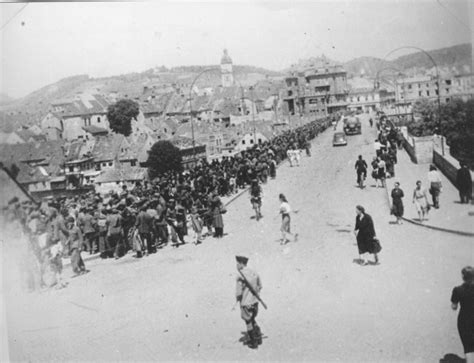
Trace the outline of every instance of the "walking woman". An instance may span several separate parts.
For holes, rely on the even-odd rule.
[[[404,197],[404,193],[402,189],[400,188],[400,184],[399,182],[395,182],[394,187],[391,192],[392,202],[392,207],[391,211],[392,213],[396,218],[396,223],[398,224],[402,224],[402,222],[401,218],[403,217],[404,211],[404,207],[402,199]]]
[[[284,194],[279,194],[279,199],[281,204],[279,212],[282,216],[282,223],[280,231],[282,232],[282,236],[281,243],[283,245],[289,242],[287,235],[294,236],[294,242],[296,242],[298,238],[298,234],[297,233],[293,235],[291,232],[290,223],[291,221],[290,214],[292,211],[290,206]]]
[[[466,357],[466,363],[474,363],[474,267],[468,266],[463,268],[461,272],[464,283],[461,285],[454,288],[452,292],[451,303],[452,301],[452,309],[457,310],[459,304],[461,306],[457,322],[458,331],[461,339]]]
[[[366,265],[369,263],[365,257],[366,254],[374,254],[374,264],[379,264],[378,253],[380,250],[380,246],[377,239],[375,242],[376,235],[372,218],[369,214],[365,213],[365,208],[359,205],[356,208],[356,219],[354,233],[356,237],[357,241],[358,248],[360,260],[362,265]]]
[[[416,187],[414,190],[413,195],[413,199],[412,203],[414,203],[418,213],[420,223],[422,223],[425,218],[428,214],[429,210],[429,206],[428,199],[426,194],[426,190],[422,189],[422,185],[421,181],[418,180],[416,183]]]

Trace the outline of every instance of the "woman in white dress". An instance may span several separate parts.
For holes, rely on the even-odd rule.
[[[413,196],[413,200],[412,202],[414,203],[418,213],[419,217],[419,221],[422,223],[425,218],[425,214],[427,216],[429,210],[429,206],[428,199],[426,194],[426,190],[422,187],[422,183],[418,180],[416,183],[416,188],[414,189]]]

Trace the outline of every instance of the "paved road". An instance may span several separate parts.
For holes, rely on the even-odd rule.
[[[452,287],[460,282],[460,268],[473,262],[472,239],[423,229],[407,224],[400,226],[391,224],[385,190],[369,186],[362,191],[356,187],[353,165],[358,154],[370,161],[375,133],[364,120],[362,135],[351,136],[347,147],[332,148],[331,143],[333,130],[328,130],[314,141],[311,158],[303,158],[301,167],[280,166],[277,179],[264,186],[263,219],[258,222],[250,218],[252,210],[246,194],[229,206],[225,219],[226,238],[219,240],[210,239],[200,246],[186,245],[177,250],[169,248],[139,261],[129,256],[116,261],[90,261],[90,274],[70,281],[68,289],[25,295],[7,286],[7,309],[10,352],[12,360],[220,360],[407,361],[438,361],[449,353],[463,355],[456,328],[456,313],[451,312],[449,300]],[[260,272],[263,282],[262,295],[270,309],[261,311],[258,319],[266,337],[259,350],[251,351],[238,341],[245,327],[237,311],[231,311],[234,301],[235,266],[234,257],[238,252],[250,255],[249,265]],[[356,204],[362,204],[373,217],[377,233],[382,243],[381,265],[363,267],[353,262],[358,256],[353,233]],[[279,238],[278,195],[281,191],[286,194],[292,207],[300,211],[292,219],[292,228],[300,234],[299,242],[280,247]]]

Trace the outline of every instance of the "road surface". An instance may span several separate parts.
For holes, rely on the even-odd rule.
[[[400,226],[390,223],[386,190],[372,186],[370,176],[365,190],[357,189],[354,162],[360,153],[369,163],[372,157],[375,132],[364,118],[362,135],[348,136],[348,146],[335,148],[331,145],[333,130],[329,128],[313,142],[312,157],[303,157],[300,167],[280,166],[276,179],[264,186],[263,219],[256,222],[247,194],[234,201],[224,216],[226,237],[219,240],[209,238],[200,246],[188,244],[178,249],[166,248],[149,257],[136,259],[129,255],[119,260],[96,260],[88,262],[89,274],[70,280],[67,289],[28,294],[21,292],[14,278],[15,267],[11,258],[4,265],[9,351],[12,360],[45,361],[81,360],[134,361],[167,360],[200,360],[365,361],[438,361],[448,354],[463,355],[456,328],[456,313],[450,310],[450,296],[453,286],[460,284],[460,269],[473,262],[472,240],[467,237],[455,236],[406,224]],[[234,257],[237,253],[250,256],[249,266],[260,273],[263,284],[262,296],[269,310],[260,309],[258,321],[266,337],[258,350],[250,350],[239,341],[246,328],[237,311],[233,311],[236,272]],[[372,216],[383,247],[378,266],[361,266],[355,262],[358,257],[353,231],[356,204],[362,204]],[[292,207],[300,212],[292,217],[292,229],[299,233],[299,242],[279,245],[279,193],[285,193]],[[405,198],[406,208],[412,208],[409,198]]]

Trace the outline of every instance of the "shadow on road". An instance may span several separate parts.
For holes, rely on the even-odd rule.
[[[440,363],[464,363],[467,361],[463,358],[462,358],[455,354],[449,353],[439,360]]]
[[[353,231],[349,229],[336,229],[337,232],[342,233],[350,233]]]

